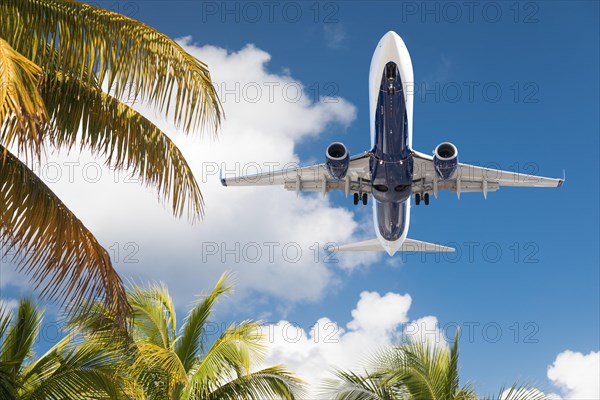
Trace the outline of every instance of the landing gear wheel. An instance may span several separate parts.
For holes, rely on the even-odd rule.
[[[416,193],[418,194],[415,194],[415,204],[418,206],[420,203],[421,198],[420,194]]]
[[[357,205],[359,201],[359,197],[358,193],[354,193],[353,198],[354,205]]]
[[[363,193],[362,196],[362,201],[363,205],[367,205],[368,201],[368,197],[367,193]]]
[[[424,194],[424,199],[425,205],[429,205],[429,194],[427,193]]]

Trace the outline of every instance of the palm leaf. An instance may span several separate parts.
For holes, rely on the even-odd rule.
[[[0,145],[7,147],[13,145],[27,155],[39,155],[42,145],[42,138],[47,119],[46,111],[43,100],[39,92],[39,87],[42,83],[42,72],[41,68],[17,52],[4,40],[0,36]]]
[[[0,358],[5,364],[9,366],[9,370],[15,382],[17,382],[17,378],[24,361],[32,352],[32,347],[38,336],[42,317],[42,313],[35,305],[31,299],[20,299],[15,320],[8,330],[6,337],[2,346],[2,351]]]
[[[12,318],[11,312],[10,308],[6,306],[3,302],[0,301],[0,340],[2,340],[8,329]],[[1,342],[3,346],[4,345],[4,341]]]
[[[528,386],[515,383],[509,389],[502,388],[497,396],[485,396],[484,399],[489,400],[551,400],[552,398],[539,390]]]
[[[152,343],[136,343],[135,346],[138,353],[136,358],[131,368],[133,375],[137,378],[143,377],[149,371],[155,370],[160,371],[162,375],[168,377],[168,381],[169,387],[173,387],[175,384],[187,382],[187,375],[176,353],[171,349],[158,346]]]
[[[16,398],[16,384],[13,370],[14,363],[10,361],[3,361],[0,356],[0,398],[5,399],[11,399]],[[9,329],[12,316],[10,309],[0,302],[0,354],[5,352],[4,348],[9,345],[8,343],[4,338]]]
[[[20,256],[14,256],[18,269],[24,271],[37,286],[42,288],[41,295],[51,300],[60,299],[71,299],[73,310],[81,312],[90,307],[93,300],[103,301],[114,314],[116,324],[123,327],[126,322],[126,318],[130,310],[122,282],[112,265],[108,254],[84,225],[46,185],[22,162],[0,145],[0,152],[4,152],[5,156],[0,162],[0,226],[4,229],[0,236],[0,243],[8,248],[14,248]]]
[[[171,349],[174,345],[175,340],[176,318],[176,312],[171,298],[165,285],[152,285],[143,287],[132,285],[128,292],[128,298],[133,310],[134,326],[135,328],[134,332],[135,338],[161,347],[165,349]]]
[[[203,329],[211,312],[213,306],[217,299],[223,294],[231,292],[232,288],[228,283],[230,275],[225,272],[221,277],[210,294],[202,299],[188,314],[184,325],[182,328],[182,334],[177,343],[176,347],[176,351],[184,366],[187,372],[191,369],[202,348],[202,337]]]
[[[328,398],[339,400],[392,400],[405,398],[403,390],[395,388],[389,385],[385,385],[378,374],[370,374],[366,372],[362,375],[351,371],[337,370],[332,371],[336,378],[328,379],[321,384],[320,393]]]
[[[188,132],[202,126],[211,125],[215,130],[219,127],[222,109],[210,77],[207,66],[187,53],[174,41],[144,24],[119,14],[93,6],[72,1],[50,0],[3,0],[0,6],[0,35],[17,51],[44,68],[52,62],[55,50],[63,73],[79,77],[82,81],[91,82],[97,77],[100,85],[107,84],[109,91],[114,90],[116,96],[137,96],[162,110],[169,109],[172,98],[174,102],[174,122]]]
[[[60,147],[72,148],[77,142],[84,148],[106,159],[106,164],[116,169],[130,168],[134,174],[140,177],[141,182],[158,190],[161,198],[170,199],[174,215],[179,217],[186,213],[193,222],[202,215],[202,197],[196,180],[183,155],[174,143],[157,127],[150,121],[124,103],[106,94],[96,85],[83,82],[74,77],[59,72],[49,71],[42,92],[55,132],[54,144]]]
[[[207,400],[223,400],[254,399],[258,400],[267,399],[277,399],[294,400],[302,397],[304,391],[303,382],[294,375],[281,366],[275,366],[245,375],[224,384],[219,387],[207,396]]]
[[[202,359],[198,361],[191,372],[191,379],[183,393],[199,393],[203,396],[207,396],[218,387],[223,379],[233,379],[236,375],[249,373],[253,362],[260,363],[265,356],[266,348],[263,342],[264,337],[261,332],[260,326],[258,322],[245,321],[237,325],[231,325],[214,343]]]
[[[23,377],[25,385],[20,397],[23,400],[67,399],[119,399],[123,394],[123,383],[117,372],[119,354],[104,343],[96,341],[77,343],[72,335],[66,337],[53,347],[43,356],[30,365],[26,370]]]

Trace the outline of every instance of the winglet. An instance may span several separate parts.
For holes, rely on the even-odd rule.
[[[557,187],[561,187],[564,183],[566,180],[566,176],[565,169],[563,169],[563,179],[559,180]]]

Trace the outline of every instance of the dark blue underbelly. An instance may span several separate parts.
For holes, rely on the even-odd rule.
[[[376,210],[376,215],[379,232],[383,238],[389,241],[396,241],[401,237],[405,229],[406,219],[405,217],[407,209],[407,203],[405,202],[398,203],[384,202],[376,202],[375,206]]]
[[[406,222],[405,218],[407,205],[406,201],[410,201],[413,169],[413,162],[408,144],[408,123],[405,98],[399,71],[395,63],[391,62],[386,65],[382,75],[375,117],[375,140],[370,162],[372,192],[375,202],[377,222],[380,234],[387,240],[392,241],[399,239],[404,230]]]

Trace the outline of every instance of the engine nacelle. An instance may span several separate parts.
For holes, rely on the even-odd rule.
[[[343,143],[339,142],[333,142],[327,147],[326,152],[326,167],[329,174],[332,179],[337,180],[341,180],[345,178],[348,170],[349,164],[349,154],[347,149]]]
[[[444,181],[452,178],[456,171],[458,163],[458,151],[455,145],[449,142],[445,142],[440,144],[435,148],[433,160],[436,174],[440,180]]]

